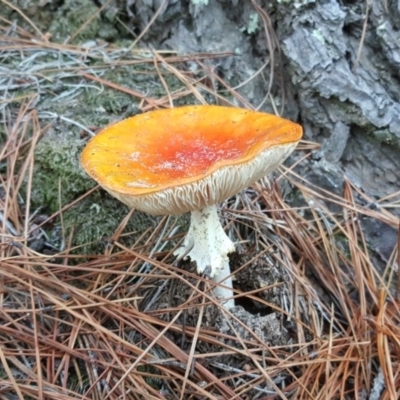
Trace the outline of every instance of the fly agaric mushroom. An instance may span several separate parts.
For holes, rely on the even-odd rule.
[[[215,296],[227,300],[223,303],[226,308],[234,307],[234,301],[227,299],[233,295],[228,256],[235,248],[233,243],[225,233],[218,218],[216,205],[277,168],[294,150],[302,135],[302,129],[300,125],[273,115],[239,108],[197,105],[153,111],[132,117],[106,127],[91,140],[82,153],[81,162],[87,173],[112,195],[130,207],[156,215],[191,213],[191,225],[182,247],[173,254],[179,257],[189,258],[197,263],[197,271],[200,275],[206,271],[213,280],[221,284],[214,289]]]

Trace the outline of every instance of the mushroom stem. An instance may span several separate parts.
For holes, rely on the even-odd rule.
[[[234,244],[225,233],[220,223],[216,205],[212,205],[200,210],[192,211],[191,216],[191,224],[187,235],[184,240],[182,247],[175,251],[174,255],[185,258],[190,257],[197,265],[197,272],[200,274],[206,273],[215,281],[232,289],[232,279],[228,276],[231,274],[229,264],[228,254],[235,250]],[[227,288],[215,287],[214,293],[217,297],[224,298],[233,296],[233,291]],[[223,304],[227,308],[234,306],[234,300],[229,300]]]
[[[216,282],[223,286],[216,286],[213,291],[216,298],[223,299],[229,299],[220,303],[226,308],[229,309],[235,306],[235,300],[232,298],[234,294],[232,288],[233,287],[232,282],[232,278],[229,264],[229,260],[224,262],[223,269],[218,270],[216,274],[212,279]]]

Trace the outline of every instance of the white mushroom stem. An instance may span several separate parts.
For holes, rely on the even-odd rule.
[[[219,299],[229,299],[221,303],[225,308],[229,309],[235,306],[235,301],[231,298],[234,294],[232,288],[233,288],[232,281],[231,273],[229,263],[229,259],[224,262],[223,269],[218,270],[216,274],[212,279],[220,285],[223,285],[224,287],[220,286],[216,286],[213,291],[214,295]]]
[[[232,285],[232,278],[227,276],[231,275],[229,264],[228,254],[234,251],[235,247],[233,243],[225,233],[220,223],[217,212],[217,207],[214,205],[191,213],[191,223],[190,228],[184,240],[182,247],[175,251],[174,255],[185,259],[188,257],[197,264],[197,273],[202,274],[205,272],[215,281],[228,288],[216,287],[213,293],[219,298],[227,298],[233,296]],[[234,300],[227,300],[224,304],[225,308],[230,308],[234,306]]]

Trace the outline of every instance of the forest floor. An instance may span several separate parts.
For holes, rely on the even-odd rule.
[[[188,228],[187,216],[153,218],[119,204],[87,177],[79,166],[79,154],[88,140],[101,126],[136,113],[189,103],[235,105],[238,101],[250,108],[236,90],[207,67],[208,60],[225,54],[196,54],[181,57],[173,52],[140,49],[135,42],[131,46],[111,45],[102,40],[59,44],[25,16],[30,31],[2,17],[0,32],[0,109],[1,113],[0,142],[0,399],[9,399],[293,399],[400,399],[400,282],[397,271],[400,264],[399,245],[385,262],[365,240],[363,221],[376,220],[383,227],[398,229],[400,193],[374,200],[345,178],[342,197],[305,182],[297,169],[319,145],[303,140],[289,163],[269,179],[265,178],[222,204],[219,212],[227,233],[237,244],[237,251],[231,255],[237,307],[227,311],[213,298],[210,281],[196,274],[194,264],[176,261],[173,254]]]

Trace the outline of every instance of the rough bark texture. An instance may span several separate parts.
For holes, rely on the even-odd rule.
[[[399,43],[400,36],[394,27],[400,22],[398,12],[386,12],[383,1],[372,2],[366,27],[364,43],[360,44],[366,12],[363,2],[351,2],[346,6],[335,0],[320,1],[304,1],[301,6],[290,9],[288,3],[281,12],[283,22],[281,31],[282,49],[288,61],[288,68],[299,98],[300,113],[308,137],[322,142],[322,150],[316,156],[315,166],[322,176],[331,171],[341,179],[336,170],[340,168],[364,190],[372,195],[380,197],[393,192],[399,188],[400,113],[398,64],[400,58]]]
[[[372,196],[382,197],[400,188],[400,99],[399,68],[400,62],[399,3],[394,1],[374,0],[367,9],[365,0],[279,0],[257,2],[270,18],[270,34],[280,46],[282,57],[275,51],[272,93],[276,104],[282,104],[282,77],[286,93],[285,116],[300,119],[305,128],[306,137],[322,144],[321,151],[315,153],[313,162],[305,172],[308,179],[330,190],[340,192],[343,173]],[[195,0],[182,1],[171,0],[166,3],[158,19],[144,39],[155,46],[164,46],[177,50],[181,53],[225,51],[235,52],[235,56],[213,61],[213,66],[221,76],[235,84],[245,81],[267,61],[272,59],[261,18],[256,18],[255,2],[232,0],[219,1]],[[162,1],[138,0],[125,4],[130,14],[144,28]],[[248,82],[240,92],[255,107],[262,103],[268,89],[268,75]]]

